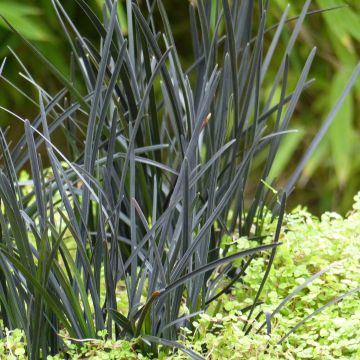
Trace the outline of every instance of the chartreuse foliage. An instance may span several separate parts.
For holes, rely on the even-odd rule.
[[[261,299],[263,303],[258,307],[266,313],[272,315],[289,294],[303,285],[310,277],[316,277],[284,305],[271,319],[270,329],[265,325],[262,330],[258,331],[266,322],[266,317],[262,316],[257,319],[249,336],[245,338],[243,328],[246,317],[241,313],[241,309],[251,304],[257,285],[261,281],[267,262],[267,258],[257,258],[244,278],[244,282],[235,284],[233,290],[219,302],[218,314],[203,314],[197,321],[195,335],[191,334],[185,343],[197,350],[206,349],[206,355],[211,354],[212,358],[247,359],[358,359],[360,355],[359,339],[360,333],[360,232],[360,194],[357,194],[352,211],[344,218],[336,213],[324,213],[320,219],[313,216],[305,209],[299,206],[286,216],[280,239],[283,245],[279,247]],[[252,245],[247,238],[228,239],[234,252]],[[182,358],[177,355],[173,359]]]
[[[53,8],[70,48],[70,76],[66,76],[32,44],[18,33],[42,66],[52,72],[64,87],[53,95],[40,85],[17,56],[25,79],[37,90],[38,97],[34,99],[23,93],[30,103],[38,107],[38,115],[31,121],[2,107],[24,125],[24,131],[14,144],[8,144],[4,134],[0,132],[0,145],[3,167],[0,172],[1,226],[0,261],[0,311],[3,329],[1,335],[6,336],[5,329],[23,329],[30,360],[54,356],[66,346],[64,336],[80,347],[90,339],[105,337],[110,340],[137,339],[138,350],[147,355],[156,356],[176,348],[195,359],[200,359],[199,348],[181,344],[182,327],[187,326],[196,333],[196,319],[201,311],[215,309],[222,294],[237,284],[243,284],[252,267],[263,261],[267,268],[258,279],[250,301],[242,311],[246,319],[242,337],[256,330],[253,320],[264,314],[269,334],[273,315],[259,309],[280,241],[286,198],[291,191],[305,163],[323,136],[351,88],[359,72],[357,67],[304,157],[279,194],[270,185],[268,177],[283,136],[290,136],[289,123],[301,94],[313,82],[307,77],[317,49],[310,51],[295,87],[288,89],[289,58],[311,2],[306,1],[288,41],[270,92],[263,93],[262,85],[286,21],[286,10],[268,49],[264,45],[269,1],[259,2],[199,1],[189,4],[194,61],[190,69],[183,69],[164,6],[161,1],[147,1],[147,11],[140,11],[136,1],[127,1],[127,35],[123,33],[116,1],[106,0],[100,20],[84,0],[75,1],[99,40],[92,42],[79,29],[58,0],[52,0]],[[225,242],[228,235],[235,233],[250,240],[247,246],[237,249]],[[260,176],[249,178],[260,154],[267,157]],[[68,149],[60,151],[54,142],[55,134],[61,131],[67,141]],[[29,182],[19,181],[18,173],[27,164],[31,174]],[[154,15],[162,19],[161,33],[155,24]],[[126,307],[119,304],[118,294],[125,294]],[[245,193],[253,194],[251,203],[245,202]],[[268,210],[272,213],[272,226],[268,226]],[[289,300],[298,294],[300,288],[289,294]],[[215,12],[215,28],[209,26]],[[17,34],[16,29],[7,21],[8,26]]]

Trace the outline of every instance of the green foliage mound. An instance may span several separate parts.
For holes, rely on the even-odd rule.
[[[214,316],[202,315],[197,323],[197,330],[194,336],[189,337],[186,346],[192,346],[199,351],[205,347],[208,354],[215,359],[278,359],[358,359],[360,355],[360,298],[358,293],[360,284],[360,193],[355,198],[353,209],[345,218],[333,212],[324,213],[320,219],[312,215],[305,209],[299,206],[286,216],[281,239],[282,244],[279,248],[263,292],[261,308],[266,312],[270,313],[295,289],[323,269],[329,269],[324,273],[315,279],[294,296],[271,320],[271,336],[255,331],[263,324],[263,318],[258,319],[248,338],[244,336],[243,326],[244,322],[240,310],[250,304],[266,266],[267,260],[263,258],[256,259],[245,277],[243,283],[237,283],[229,296],[223,297],[219,313]],[[253,242],[241,237],[232,246],[239,249],[249,246]],[[277,343],[300,322],[304,323],[277,346]],[[311,315],[308,321],[302,321]],[[334,304],[327,306],[332,300]]]

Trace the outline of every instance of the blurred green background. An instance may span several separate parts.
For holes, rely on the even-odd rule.
[[[290,56],[289,88],[293,88],[308,54],[313,45],[318,48],[317,55],[312,67],[311,76],[317,80],[303,95],[292,120],[292,128],[299,129],[299,133],[288,135],[283,141],[280,155],[272,172],[272,177],[280,179],[276,186],[281,188],[281,182],[289,175],[338,97],[349,78],[359,58],[360,48],[360,0],[313,0],[311,11],[337,6],[346,5],[338,9],[314,14],[306,18],[299,40]],[[360,126],[360,80],[356,85],[340,110],[327,134],[307,165],[295,190],[290,198],[288,205],[289,209],[299,203],[305,205],[316,215],[328,210],[334,210],[344,214],[350,209],[353,197],[360,188],[360,156],[358,156],[360,148],[359,134]],[[0,0],[0,13],[27,38],[33,42],[64,74],[69,74],[69,49],[65,39],[61,36],[61,29],[50,0]],[[9,56],[4,71],[4,76],[30,95],[34,95],[34,88],[18,74],[24,71],[11,53],[10,48],[19,56],[34,78],[50,93],[59,89],[59,85],[47,71],[40,66],[31,52],[16,35],[10,32],[4,22],[0,20],[0,59]],[[192,57],[192,48],[189,39],[188,0],[163,0],[172,24],[175,40],[182,55],[184,66],[190,66]],[[2,77],[1,82],[0,104],[31,120],[38,110]],[[267,27],[278,21],[288,3],[290,4],[289,17],[298,15],[305,1],[301,0],[270,0],[270,8],[267,20]],[[95,35],[87,22],[82,22],[84,18],[79,8],[74,0],[63,0],[62,3],[83,33],[90,39]],[[4,128],[8,126],[8,137],[16,137],[19,130],[17,124],[4,112],[0,112],[0,125]],[[126,33],[126,8],[125,1],[119,0],[119,15]],[[93,0],[88,3],[100,16],[103,0]],[[267,76],[270,80],[276,75],[278,62],[276,56]],[[295,22],[290,21],[282,34],[284,45]],[[269,43],[274,33],[273,30],[268,32]],[[142,6],[146,6],[144,0]]]

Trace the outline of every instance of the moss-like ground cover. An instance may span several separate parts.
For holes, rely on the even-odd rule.
[[[355,197],[354,209],[344,218],[335,213],[324,213],[320,220],[299,206],[286,216],[281,237],[282,244],[278,249],[273,266],[261,297],[262,304],[257,308],[256,313],[262,310],[270,314],[284,298],[298,286],[322,269],[332,264],[330,269],[310,283],[293,298],[271,320],[271,336],[266,335],[266,327],[257,335],[256,330],[264,321],[264,316],[259,318],[248,336],[244,336],[243,326],[246,318],[240,310],[249,305],[254,297],[266,266],[266,259],[262,258],[255,259],[248,271],[243,283],[237,283],[230,293],[220,297],[218,303],[211,307],[208,312],[197,317],[193,322],[193,331],[182,329],[185,346],[194,350],[208,359],[296,359],[300,358],[317,359],[360,359],[360,318],[359,293],[355,292],[337,303],[326,308],[307,321],[291,334],[280,345],[276,344],[291,328],[318,309],[341,295],[359,287],[360,281],[360,194]],[[136,341],[86,341],[81,348],[77,342],[67,340],[67,355],[61,354],[47,359],[61,359],[65,358],[78,359],[148,359],[136,351]],[[5,359],[26,359],[26,345],[21,330],[10,331],[0,345],[0,356]],[[256,245],[246,238],[224,239],[224,244],[230,244],[230,251],[237,251]],[[172,354],[160,353],[159,359],[187,359],[186,355],[177,352]],[[274,232],[270,220],[264,227],[264,232]]]

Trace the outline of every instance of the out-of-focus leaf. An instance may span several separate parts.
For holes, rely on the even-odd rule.
[[[360,42],[360,26],[359,28],[360,17],[358,13],[348,5],[336,11],[332,11],[321,13],[327,24],[329,29],[333,35],[339,39],[341,43],[347,47],[350,46],[349,40],[349,34]],[[344,1],[338,0],[316,0],[320,8],[326,8],[336,6],[340,6],[344,5]]]
[[[330,126],[329,133],[330,144],[336,175],[341,186],[345,184],[351,170],[352,158],[351,160],[352,146],[352,135],[354,131],[352,123],[354,109],[353,108],[353,101],[351,96],[347,96],[333,121],[332,125]],[[347,82],[352,69],[345,68],[336,74],[332,83],[329,99],[329,107],[336,102],[336,100],[340,95]]]
[[[292,133],[282,137],[282,141],[275,160],[269,174],[269,180],[270,182],[275,178],[282,174],[284,170],[289,164],[289,163],[293,157],[294,153],[304,136],[305,132],[304,130],[300,130],[300,131]]]
[[[122,31],[125,35],[127,32],[128,27],[127,20],[126,12],[123,5],[125,2],[124,0],[123,3],[120,1],[119,0],[118,5],[117,13]],[[102,9],[104,2],[103,0],[96,0],[96,3],[99,9]]]
[[[323,160],[328,153],[329,143],[325,141],[322,141],[314,153],[309,160],[304,169],[303,173],[299,179],[299,183],[301,186],[305,186],[309,179],[314,173],[321,163],[324,165],[324,161]]]
[[[18,29],[20,33],[24,35],[27,39],[35,41],[49,41],[54,39],[54,38],[48,28],[44,27],[38,16],[42,13],[35,7],[31,6],[14,2],[15,1],[0,1],[0,14],[5,18]],[[5,23],[1,19],[0,24],[3,27],[7,27]]]

